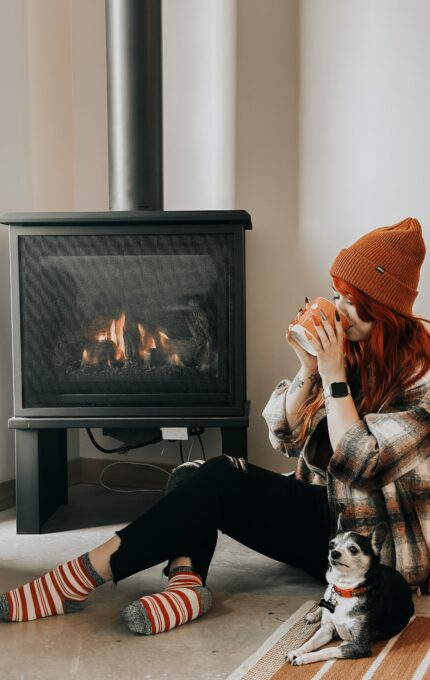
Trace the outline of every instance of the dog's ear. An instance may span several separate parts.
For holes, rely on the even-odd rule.
[[[340,512],[338,516],[337,527],[337,533],[341,533],[343,532],[342,519],[342,512]]]
[[[370,535],[371,545],[372,549],[375,554],[379,556],[385,539],[387,535],[389,528],[386,522],[381,522],[374,528]]]

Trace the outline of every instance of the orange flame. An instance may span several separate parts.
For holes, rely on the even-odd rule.
[[[119,362],[127,361],[125,337],[124,336],[126,329],[126,312],[121,312],[118,317],[108,321],[95,319],[88,331],[89,344],[82,351],[81,365],[96,365],[101,364],[111,367]],[[165,357],[160,359],[174,366],[184,366],[181,357],[178,353],[174,351],[168,334],[158,328],[149,330],[141,323],[137,323],[139,338],[136,353],[144,362],[145,366],[151,366],[152,350],[159,350],[158,361],[161,355]]]
[[[124,333],[125,323],[126,317],[124,312],[122,312],[117,320],[114,320],[111,325],[111,329],[112,339],[116,344],[116,348],[114,357],[115,361],[126,359],[126,353],[125,346]]]
[[[84,348],[82,355],[81,364],[96,365],[100,363],[104,363],[110,367],[112,366],[112,361],[117,362],[126,360],[126,352],[124,334],[126,317],[123,311],[118,318],[107,323],[105,330],[100,330],[100,324],[97,320],[95,323],[96,328],[92,332],[92,338],[90,334],[91,347]],[[104,348],[100,343],[112,343],[112,350]]]
[[[137,325],[140,337],[137,349],[138,356],[143,359],[145,364],[149,363],[151,355],[151,349],[157,348],[155,342],[153,335],[146,331],[144,327],[140,322]]]

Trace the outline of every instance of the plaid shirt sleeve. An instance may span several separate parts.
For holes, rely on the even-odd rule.
[[[419,401],[411,398],[407,409],[407,396],[396,411],[394,406],[389,412],[380,412],[368,415],[350,427],[340,441],[329,462],[328,471],[334,478],[346,484],[367,489],[380,488],[401,477],[430,457],[430,411],[429,394]]]
[[[270,397],[268,402],[263,410],[262,414],[268,426],[269,432],[269,441],[275,449],[284,453],[287,457],[294,456],[298,456],[301,452],[292,443],[295,432],[290,430],[286,416],[286,395],[291,384],[291,380],[283,379],[276,386]]]

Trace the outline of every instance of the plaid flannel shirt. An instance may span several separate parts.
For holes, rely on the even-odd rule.
[[[411,585],[422,585],[428,590],[430,570],[430,373],[428,373],[391,403],[350,426],[333,453],[326,470],[322,470],[313,462],[318,445],[318,426],[326,417],[325,406],[321,407],[315,414],[309,434],[302,449],[294,448],[292,441],[295,433],[289,430],[286,418],[286,395],[291,381],[283,380],[277,385],[262,413],[269,427],[269,438],[274,448],[289,456],[299,456],[295,476],[302,481],[314,484],[326,485],[331,518],[331,535],[336,534],[337,516],[341,511],[344,529],[368,534],[379,521],[386,521],[390,528],[390,536],[385,541],[380,561],[398,569]]]

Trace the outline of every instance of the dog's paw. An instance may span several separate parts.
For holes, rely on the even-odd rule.
[[[295,657],[291,663],[291,664],[295,666],[299,666],[307,664],[312,662],[312,660],[308,657],[311,655],[307,654],[302,654],[300,655]]]
[[[317,609],[306,614],[304,618],[306,622],[306,623],[311,624],[315,623],[319,621],[320,621],[322,614],[321,608],[317,608]]]
[[[287,653],[286,658],[285,656],[285,661],[289,662],[289,663],[293,664],[295,659],[300,655],[300,650],[298,649],[294,649]]]

